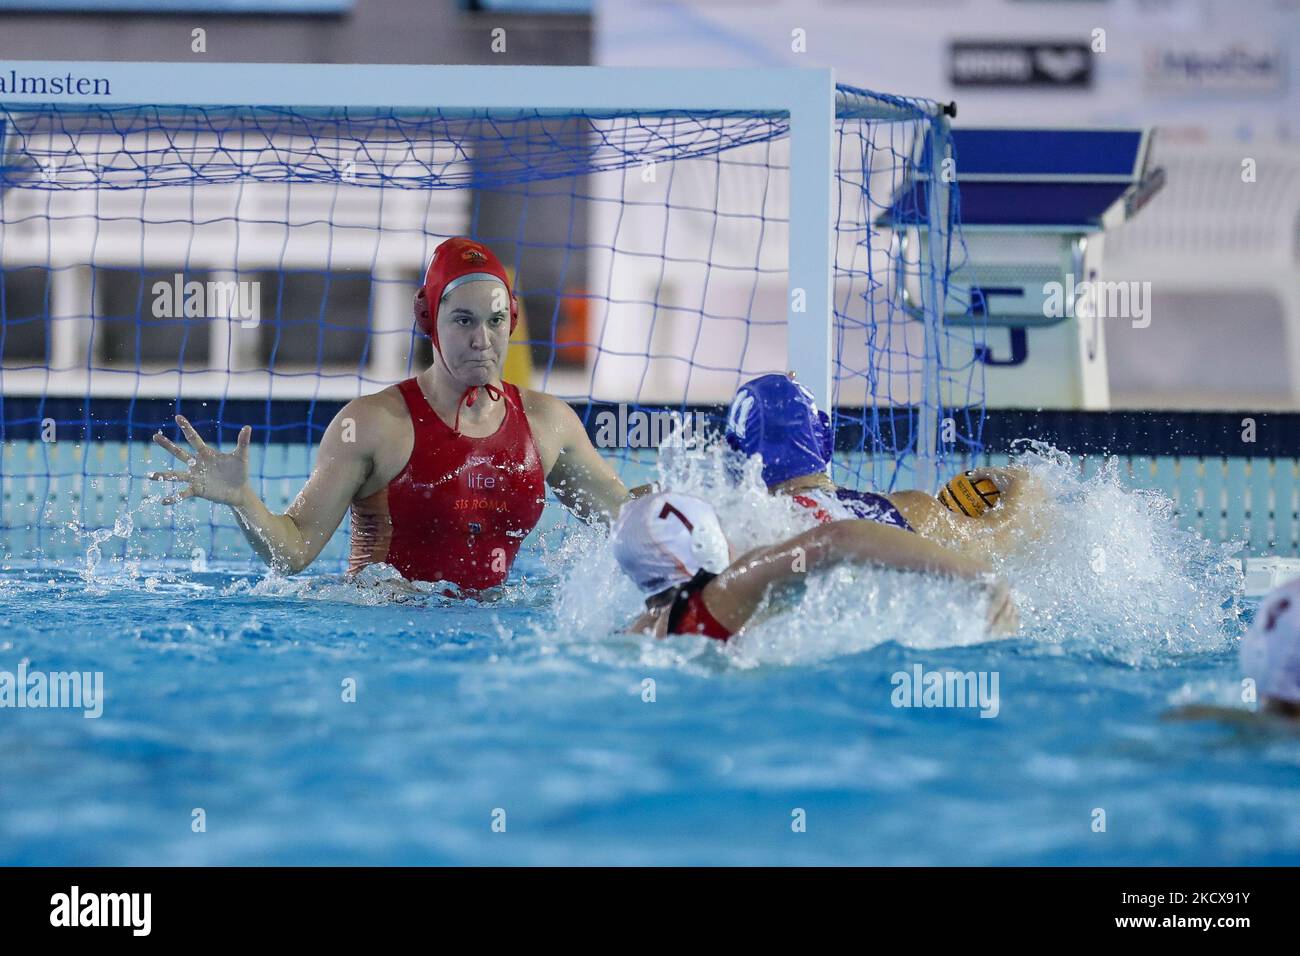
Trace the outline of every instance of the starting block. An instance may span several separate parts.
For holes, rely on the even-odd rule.
[[[951,151],[937,172],[957,187],[948,208],[959,225],[948,251],[948,282],[943,313],[947,325],[984,327],[986,342],[973,344],[971,359],[985,365],[985,403],[994,407],[1104,408],[1110,406],[1103,319],[1141,320],[1143,289],[1109,289],[1100,271],[1105,233],[1131,218],[1164,185],[1164,171],[1148,168],[1152,131],[1145,129],[974,129],[951,129]],[[931,170],[927,168],[901,187],[876,223],[894,230],[895,287],[905,310],[920,320],[920,251],[927,246]]]

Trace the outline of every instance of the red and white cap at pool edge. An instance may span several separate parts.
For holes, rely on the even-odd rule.
[[[647,594],[656,594],[668,588],[690,581],[701,568],[718,574],[730,564],[730,549],[713,507],[707,502],[695,496],[672,492],[661,492],[623,504],[612,531],[612,541],[615,556],[624,572]]]
[[[1277,587],[1265,597],[1240,645],[1240,662],[1245,675],[1254,678],[1260,695],[1300,704],[1300,578]]]

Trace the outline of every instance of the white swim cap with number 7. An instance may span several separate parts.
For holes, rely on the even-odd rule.
[[[718,574],[730,564],[730,550],[715,511],[709,503],[695,496],[672,492],[663,492],[624,503],[612,531],[614,554],[623,571],[647,594],[656,594],[670,587],[690,581],[702,569]]]

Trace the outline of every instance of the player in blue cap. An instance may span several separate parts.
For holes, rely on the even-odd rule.
[[[729,447],[746,456],[760,455],[763,466],[762,477],[771,492],[787,495],[796,503],[810,510],[819,523],[858,518],[912,531],[952,547],[978,550],[986,555],[1007,550],[1012,544],[1009,534],[1023,532],[1021,520],[1027,506],[1041,500],[1046,492],[1041,482],[1024,468],[978,469],[953,478],[937,498],[920,491],[899,491],[887,495],[838,487],[826,473],[833,453],[833,437],[829,415],[817,408],[813,395],[790,375],[766,374],[745,383],[737,392],[730,407],[725,434]]]

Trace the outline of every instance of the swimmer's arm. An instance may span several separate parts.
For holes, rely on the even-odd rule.
[[[659,489],[658,483],[650,482],[633,487],[628,491],[626,499],[619,503],[618,507],[621,511],[621,507],[631,501],[657,492]],[[619,512],[615,511],[610,518],[617,518]]]
[[[997,554],[1008,554],[1042,534],[1047,520],[1047,512],[1043,507],[1049,496],[1047,485],[1038,475],[1022,467],[1013,467],[974,469],[974,478],[987,477],[996,483],[1001,493],[997,504],[973,520],[987,529],[983,535],[987,547]]]
[[[240,527],[256,554],[273,569],[293,573],[307,566],[317,556],[342,519],[352,495],[368,473],[369,461],[363,442],[342,442],[340,420],[352,417],[361,422],[368,420],[356,401],[343,409],[326,432],[312,477],[286,514],[276,515],[260,500],[248,479],[248,451],[251,429],[247,425],[240,431],[234,452],[223,453],[208,445],[187,420],[180,416],[175,417],[191,450],[183,449],[158,432],[153,441],[187,466],[187,470],[149,473],[152,480],[186,482],[186,488],[163,497],[162,504],[173,504],[186,498],[195,497],[231,506]],[[364,425],[355,430],[364,435]]]
[[[997,504],[975,520],[982,521],[985,525],[1002,526],[1020,519],[1026,510],[1039,507],[1048,497],[1047,487],[1040,477],[1027,469],[1018,465],[1000,468],[984,468],[974,469],[972,478],[989,478],[997,485],[1000,495]]]
[[[593,518],[605,524],[610,522],[628,496],[628,490],[609,464],[593,446],[581,421],[571,407],[560,399],[541,393],[533,393],[539,400],[538,408],[543,423],[559,441],[560,449],[558,456],[546,479],[549,487],[563,505],[582,519]]]
[[[312,474],[284,514],[274,514],[258,497],[250,485],[246,485],[243,501],[233,509],[238,523],[256,554],[270,567],[284,573],[297,573],[311,564],[318,556],[341,523],[353,499],[368,477],[373,466],[373,438],[382,431],[379,421],[380,410],[364,398],[348,403],[333,419],[321,439]]]
[[[1048,497],[1048,490],[1041,478],[1022,467],[975,469],[975,477],[988,477],[998,485],[1001,494],[997,505],[975,518],[952,512],[933,496],[921,491],[892,492],[888,497],[918,534],[938,541],[950,547],[965,549],[972,545],[989,553],[1004,553],[1014,547],[1016,535],[1032,534],[1042,529],[1026,518],[1030,515],[1043,515],[1040,506]]]
[[[781,544],[755,549],[742,556],[704,588],[704,597],[710,611],[723,624],[734,629],[742,627],[759,604],[769,587],[799,580],[808,572],[847,562],[973,579],[988,573],[991,569],[986,562],[959,553],[911,532],[870,521],[844,520],[817,526]]]

